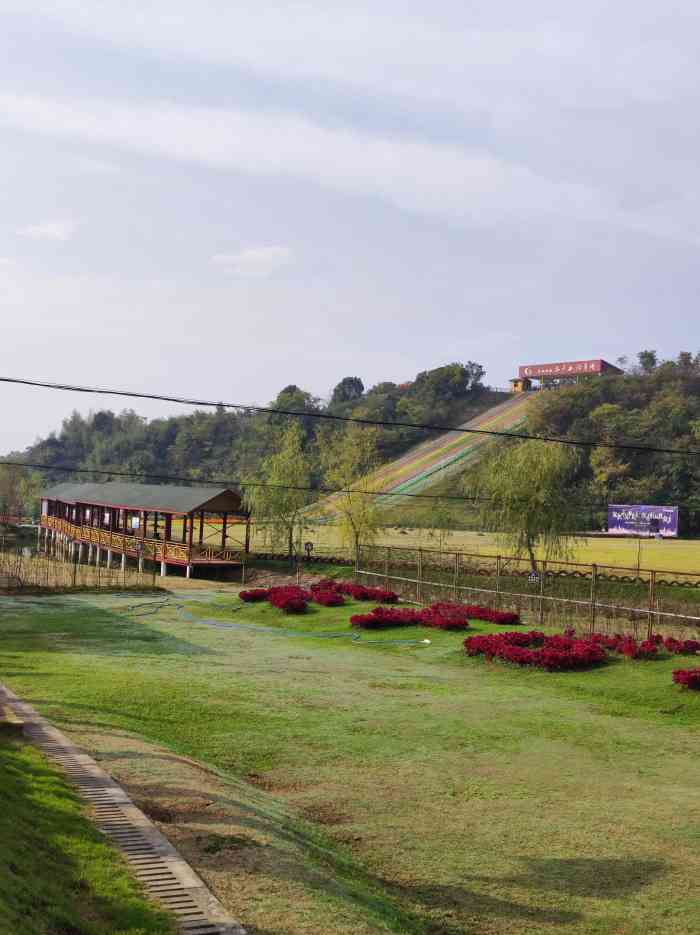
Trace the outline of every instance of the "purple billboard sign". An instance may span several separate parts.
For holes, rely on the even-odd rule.
[[[678,537],[678,507],[641,505],[622,505],[608,504],[608,533],[623,535],[655,535],[659,534],[664,537]]]

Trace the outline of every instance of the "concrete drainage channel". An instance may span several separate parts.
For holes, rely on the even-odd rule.
[[[9,689],[0,684],[0,704],[9,707],[24,723],[24,735],[63,768],[67,777],[93,809],[96,826],[123,854],[147,892],[178,918],[179,927],[183,935],[246,935],[245,929],[227,915],[222,905],[145,814],[133,804],[123,789],[87,754],[83,754],[29,705],[19,700]]]

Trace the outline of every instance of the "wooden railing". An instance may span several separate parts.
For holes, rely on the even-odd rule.
[[[166,540],[149,539],[117,532],[112,532],[89,526],[80,526],[58,517],[42,515],[41,526],[63,533],[73,539],[114,551],[130,553],[134,555],[142,554],[144,559],[156,561],[170,561],[184,563],[195,561],[208,561],[243,562],[244,554],[241,550],[226,547],[193,545],[191,556],[187,545]]]

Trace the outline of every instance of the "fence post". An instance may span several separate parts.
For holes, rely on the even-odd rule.
[[[387,545],[385,555],[385,565],[384,569],[385,575],[385,586],[386,590],[389,590],[389,576],[390,554],[390,548]]]
[[[453,590],[454,594],[455,603],[458,599],[458,585],[460,565],[460,553],[456,552],[454,558]]]
[[[651,638],[653,631],[653,614],[656,595],[656,571],[651,571],[649,582],[649,611],[648,618],[647,639]]]
[[[417,553],[417,580],[416,597],[418,602],[420,603],[422,599],[422,550],[419,546]]]
[[[590,631],[592,635],[595,632],[596,618],[597,586],[597,564],[591,564],[591,620]]]
[[[496,609],[500,609],[500,588],[501,566],[501,556],[497,554],[496,561]]]
[[[541,563],[540,580],[539,616],[539,624],[543,626],[544,616],[544,584],[546,572],[547,562],[544,561]]]

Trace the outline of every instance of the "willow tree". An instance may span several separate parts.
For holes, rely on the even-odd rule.
[[[359,548],[362,543],[368,544],[374,541],[380,524],[380,515],[376,503],[377,482],[373,474],[378,462],[376,429],[350,424],[344,432],[319,435],[321,465],[323,469],[325,486],[339,492],[332,495],[326,506],[326,516],[337,516],[342,542],[353,550],[356,564],[359,558]]]
[[[533,572],[537,572],[536,552],[541,551],[545,559],[566,559],[572,555],[572,534],[578,519],[573,486],[580,463],[579,452],[567,446],[533,440],[502,446],[495,446],[482,461],[474,475],[467,478],[464,492],[470,496],[476,496],[480,525],[483,530],[495,533],[503,549],[517,556],[528,555]]]
[[[303,512],[309,501],[309,492],[305,488],[310,487],[311,471],[310,459],[304,447],[304,433],[298,422],[294,420],[282,434],[278,450],[263,460],[259,477],[266,486],[243,485],[247,503],[255,522],[261,526],[264,541],[275,547],[286,548],[291,565],[294,560],[294,542],[303,525]]]

